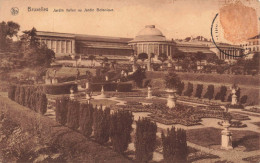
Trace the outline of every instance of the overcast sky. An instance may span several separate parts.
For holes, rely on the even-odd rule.
[[[46,0],[0,0],[0,21],[15,21],[21,25],[21,30],[28,30],[35,26],[37,30],[46,31],[50,31],[68,33],[99,35],[108,36],[133,37],[146,25],[155,25],[169,39],[173,38],[175,39],[201,35],[207,38],[210,38],[210,29],[213,18],[219,12],[219,8],[225,0],[126,0]],[[68,12],[56,13],[53,12],[54,9],[67,9],[71,8],[76,9],[95,8],[109,8],[115,10],[112,12],[98,12],[66,13]],[[48,8],[49,12],[28,12],[27,7],[37,8],[41,7]],[[258,0],[244,0],[246,5],[254,7],[259,7],[259,3]],[[19,15],[13,16],[9,10],[13,7],[19,7]]]

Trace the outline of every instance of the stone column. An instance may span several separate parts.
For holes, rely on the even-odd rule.
[[[160,44],[158,44],[158,57],[160,53]]]
[[[57,53],[57,48],[56,50],[57,46],[57,40],[54,40],[54,52]]]
[[[75,54],[75,40],[72,40],[72,53]]]
[[[68,53],[71,53],[71,41],[69,41],[68,43],[67,50],[68,48]]]
[[[166,48],[166,53],[169,59],[169,54],[168,49],[169,51],[168,47],[169,48],[167,43]]]

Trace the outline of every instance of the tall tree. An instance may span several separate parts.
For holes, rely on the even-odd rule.
[[[20,25],[12,21],[8,21],[7,23],[3,21],[0,24],[0,49],[7,49],[11,47],[8,44],[15,35],[16,37],[20,29]]]
[[[158,57],[158,58],[163,64],[168,58],[168,56],[164,53],[160,53]]]

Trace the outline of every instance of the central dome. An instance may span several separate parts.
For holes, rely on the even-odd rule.
[[[130,43],[137,42],[142,42],[153,41],[151,42],[158,41],[166,41],[166,39],[164,35],[163,35],[161,31],[156,28],[155,29],[155,25],[146,25],[144,29],[143,28],[131,42],[130,40]]]
[[[145,28],[140,31],[137,35],[138,36],[163,36],[162,32],[156,28],[155,29],[155,25],[146,25]]]

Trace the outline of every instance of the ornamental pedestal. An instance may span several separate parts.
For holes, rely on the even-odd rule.
[[[151,87],[148,87],[147,97],[145,98],[149,99],[154,98],[152,96],[152,92]]]
[[[228,150],[233,149],[232,144],[232,134],[230,130],[229,131],[230,123],[227,121],[226,120],[223,124],[224,130],[220,133],[222,134],[221,141],[221,149],[223,149]]]
[[[175,108],[177,99],[176,92],[178,91],[174,90],[167,90],[168,94],[167,102],[167,106],[171,109]]]

